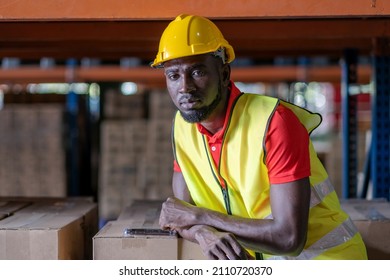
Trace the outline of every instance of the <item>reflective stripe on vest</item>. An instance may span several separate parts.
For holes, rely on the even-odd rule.
[[[340,225],[324,236],[308,248],[303,250],[301,254],[295,257],[287,256],[273,256],[268,259],[273,260],[303,260],[312,259],[322,254],[328,250],[332,248],[342,244],[346,242],[352,238],[358,233],[357,229],[354,224],[350,218],[349,218]]]
[[[329,178],[327,178],[327,179],[320,183],[312,187],[311,189],[310,208],[315,206],[321,203],[326,196],[334,191],[334,187]]]
[[[334,191],[334,187],[329,178],[327,178],[327,179],[320,183],[312,187],[311,189],[310,208],[311,208],[317,205],[323,201],[325,197]],[[273,217],[271,212],[270,216],[269,214],[265,219],[272,219]]]
[[[348,241],[358,233],[357,229],[350,218],[344,221],[344,222],[310,246],[310,247],[303,250],[300,255],[295,257],[287,256],[273,256],[268,259],[273,260],[286,260],[288,259],[295,260],[312,259],[322,254],[331,248],[335,247],[344,243]],[[310,208],[314,207],[323,201],[325,197],[334,191],[334,188],[329,178],[311,188]],[[272,215],[266,218],[272,219]]]

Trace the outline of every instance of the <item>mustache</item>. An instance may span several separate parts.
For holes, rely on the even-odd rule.
[[[202,100],[201,96],[200,96],[196,94],[187,94],[185,93],[181,95],[179,99],[178,98],[179,103],[184,103],[189,102],[200,101]]]

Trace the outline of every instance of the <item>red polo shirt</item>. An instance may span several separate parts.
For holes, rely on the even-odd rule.
[[[266,163],[269,173],[269,179],[271,184],[277,184],[290,182],[310,176],[309,139],[308,132],[300,122],[293,112],[289,109],[282,105],[279,105],[276,110],[271,120],[267,134],[265,143],[267,152]],[[231,93],[228,102],[227,113],[225,117],[224,125],[222,129],[213,135],[205,128],[201,124],[197,123],[198,131],[206,136],[211,150],[213,159],[218,168],[223,137],[224,133],[226,129],[232,105],[240,93],[237,87],[231,82]],[[179,165],[174,161],[174,172],[181,172]],[[289,141],[284,140],[289,138]]]

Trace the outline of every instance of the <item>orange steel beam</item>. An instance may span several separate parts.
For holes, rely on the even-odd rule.
[[[390,15],[387,19],[336,19],[296,20],[217,20],[216,23],[228,40],[236,39],[247,40],[268,38],[277,39],[291,39],[310,38],[314,39],[323,38],[333,39],[352,38],[367,38],[381,36],[390,36]],[[165,22],[159,21],[149,22],[145,21],[129,22],[99,22],[36,22],[32,23],[20,22],[1,22],[0,27],[1,41],[29,42],[39,40],[59,42],[57,41],[81,42],[95,40],[99,42],[105,42],[109,43],[113,40],[127,42],[141,42],[158,40],[162,32],[166,26]]]
[[[284,81],[291,82],[296,81],[309,82],[313,81],[322,82],[328,82],[337,83],[341,82],[341,68],[338,66],[317,66],[319,67],[311,66],[306,67],[300,66],[258,66],[256,67],[232,68],[232,72],[231,76],[234,81],[249,82],[247,83],[258,82],[279,82]],[[358,82],[362,84],[369,83],[371,78],[371,67],[366,65],[360,65],[358,68]]]
[[[81,57],[119,58],[130,56],[135,56],[145,59],[152,60],[158,47],[158,41],[161,34],[166,25],[165,21],[103,21],[95,22],[89,21],[68,22],[0,22],[0,57],[38,58],[47,56],[56,58]],[[249,20],[245,19],[225,20],[218,19],[216,22],[230,43],[234,46],[237,56],[258,58],[279,55],[327,55],[340,56],[345,48],[357,48],[362,55],[369,54],[372,49],[372,39],[379,37],[390,37],[390,17],[388,18],[350,19],[329,19]]]
[[[159,0],[126,1],[120,0],[38,0],[20,0],[16,1],[0,0],[0,14],[1,21],[38,21],[97,20],[137,20],[170,19],[181,13],[189,13],[202,15],[212,18],[302,18],[325,17],[378,17],[390,15],[390,0],[351,0],[347,1],[327,0],[260,0],[199,0],[195,1]]]
[[[256,82],[290,82],[297,81],[310,82],[310,81],[339,83],[341,75],[341,68],[337,66],[311,67],[289,66],[258,66],[254,67],[232,67],[232,79],[236,81],[251,83]],[[73,82],[92,82],[115,81],[121,82],[130,81],[150,86],[165,86],[165,80],[162,70],[157,70],[146,66],[130,68],[124,68],[117,66],[100,66],[98,67],[77,67],[74,69]],[[0,83],[31,83],[54,82],[68,82],[68,75],[66,67],[59,66],[52,68],[46,69],[30,66],[25,66],[12,69],[0,69]],[[361,65],[358,68],[358,83],[369,83],[371,75],[371,66]]]

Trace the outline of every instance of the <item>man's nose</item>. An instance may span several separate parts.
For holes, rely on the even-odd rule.
[[[195,87],[193,81],[190,77],[186,76],[183,76],[181,80],[180,91],[179,89],[180,93],[191,93],[195,91]]]

